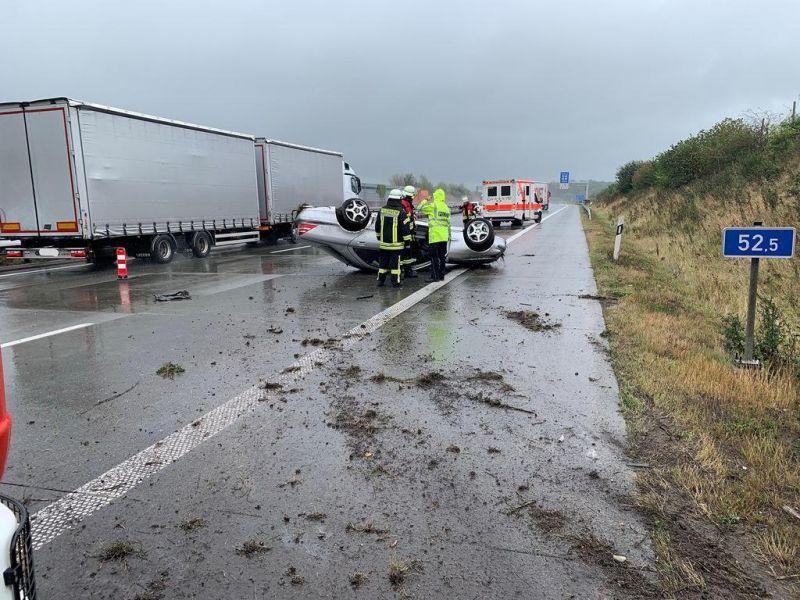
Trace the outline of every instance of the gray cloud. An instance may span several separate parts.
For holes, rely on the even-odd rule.
[[[246,0],[212,1],[96,0],[62,3],[31,0],[6,6],[0,32],[0,98],[22,100],[63,95],[178,119],[341,150],[366,180],[380,180],[395,172],[413,171],[437,179],[474,183],[489,177],[553,178],[565,167],[577,177],[610,178],[619,164],[633,158],[647,158],[692,132],[752,108],[785,112],[797,96],[800,71],[796,25],[800,20],[800,4],[794,1],[644,0],[534,2],[410,1],[400,3],[312,0],[285,2]]]

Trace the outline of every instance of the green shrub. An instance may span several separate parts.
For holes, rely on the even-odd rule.
[[[744,353],[745,339],[744,325],[738,315],[726,315],[722,318],[724,345],[726,351],[734,357],[739,357]]]
[[[644,164],[643,161],[638,161],[634,160],[625,164],[618,169],[616,176],[616,185],[619,193],[626,194],[634,189],[633,178],[638,169]]]

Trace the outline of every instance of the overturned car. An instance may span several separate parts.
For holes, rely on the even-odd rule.
[[[375,215],[364,201],[358,198],[347,199],[340,207],[316,207],[304,206],[297,213],[294,224],[296,238],[320,248],[346,264],[364,270],[374,271],[378,270],[379,246],[374,229]],[[468,221],[464,227],[451,226],[451,238],[448,245],[447,264],[472,265],[495,262],[505,254],[506,240],[495,236],[494,229],[490,221],[479,218]],[[427,221],[417,219],[416,224],[415,269],[422,269],[431,265],[427,243]]]

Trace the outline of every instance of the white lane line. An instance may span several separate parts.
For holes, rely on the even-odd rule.
[[[12,341],[0,344],[0,348],[6,348],[29,342],[79,329],[93,326],[95,323],[84,323],[76,325],[52,331],[33,336]]]
[[[0,275],[0,278],[5,278],[47,272],[60,270],[67,269],[74,269],[74,268],[90,266],[90,265],[82,263],[83,264],[70,265],[58,267],[54,267],[41,269],[24,269],[17,272],[9,273]]]
[[[270,254],[286,252],[312,247],[309,245],[304,245],[306,246],[301,246],[280,250],[270,252]]]
[[[178,430],[40,510],[31,516],[33,548],[37,550],[99,510],[108,505],[166,467],[174,463],[199,445],[209,440],[254,411],[260,402],[275,395],[254,385]],[[320,348],[301,357],[270,380],[287,388],[300,381],[319,366],[332,363],[336,358],[338,351],[347,349],[466,272],[467,268],[456,268],[448,273],[443,281],[429,284],[345,333],[335,348]],[[534,228],[536,224],[512,236],[512,241]],[[278,419],[277,415],[264,422],[270,422]],[[545,218],[554,216],[558,211]]]

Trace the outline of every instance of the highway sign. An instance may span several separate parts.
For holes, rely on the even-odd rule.
[[[576,194],[576,202],[583,203],[581,202],[585,202],[586,198],[585,194]]]
[[[748,227],[746,228],[725,228],[723,238],[723,256],[728,257],[751,258],[791,258],[794,254],[796,235],[795,228],[789,227],[770,228],[762,227]]]
[[[569,182],[569,172],[567,171],[564,171],[560,172],[560,183],[564,184],[568,184]]]

